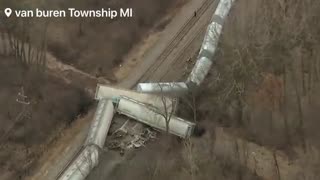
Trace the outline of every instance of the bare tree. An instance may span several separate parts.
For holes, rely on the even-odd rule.
[[[185,95],[180,97],[181,101],[187,105],[192,111],[193,117],[193,121],[196,122],[197,122],[197,105],[196,100],[197,102],[196,92],[194,91],[189,92],[191,93],[185,94]]]
[[[297,79],[295,72],[291,67],[291,77],[294,88],[296,98],[298,109],[298,120],[299,118],[298,128],[301,138],[302,145],[305,152],[306,152],[306,143],[304,125],[304,117],[302,105],[302,98],[300,93],[299,90]]]
[[[189,170],[188,169],[188,173],[191,175],[191,179],[194,180],[196,179],[196,175],[199,170],[199,167],[197,166],[196,157],[193,155],[195,154],[194,151],[193,144],[190,138],[189,138],[184,141],[185,153],[186,158]]]
[[[278,180],[281,180],[281,176],[278,162],[277,157],[276,151],[274,149],[272,155],[273,153],[274,164],[275,162],[275,167],[277,172]]]
[[[244,179],[241,177],[243,176],[242,173],[242,169],[240,165],[241,161],[240,150],[239,145],[237,139],[238,138],[235,138],[234,143],[235,145],[236,157],[239,164],[237,171],[238,179],[240,180]]]
[[[291,142],[289,128],[288,118],[287,105],[287,72],[286,68],[287,70],[285,63],[283,66],[283,103],[282,112],[284,117],[283,117],[285,129],[284,133],[285,133],[286,140],[289,145],[291,145]]]
[[[166,133],[168,136],[169,132],[169,126],[171,118],[175,111],[177,103],[177,99],[173,96],[175,95],[166,96],[163,90],[163,88],[161,84],[159,83],[158,85],[161,90],[161,93],[158,95],[160,96],[163,107],[163,109],[164,110],[160,111],[161,116],[165,119],[166,129]]]
[[[4,25],[3,31],[1,36],[2,38],[2,42],[4,50],[3,51],[7,54],[13,54],[16,60],[20,62],[26,69],[31,67],[37,70],[44,70],[46,63],[47,36],[47,31],[49,24],[47,20],[42,22],[37,20],[36,23],[43,25],[38,28],[31,25],[36,22],[31,19],[23,19],[23,21],[13,21],[7,20],[3,22],[3,27]],[[40,35],[37,36],[33,35],[36,33]]]
[[[148,166],[149,178],[150,180],[154,180],[157,175],[158,175],[160,169],[161,159],[157,159],[154,163],[154,161]]]

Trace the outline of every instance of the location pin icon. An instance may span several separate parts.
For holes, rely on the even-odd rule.
[[[7,7],[4,11],[7,17],[11,17],[10,16],[12,12],[12,9],[8,8]]]

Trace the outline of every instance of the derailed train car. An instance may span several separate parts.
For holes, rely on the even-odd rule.
[[[214,57],[218,46],[219,38],[220,38],[224,22],[235,0],[220,0],[220,1],[216,10],[207,29],[197,60],[197,61],[188,78],[186,83],[189,89],[193,89],[199,87],[202,82],[203,82],[209,71],[214,61]]]
[[[154,95],[155,94],[149,94],[141,93],[136,91],[124,89],[117,87],[113,87],[111,86],[98,84],[96,90],[95,99],[97,100],[106,99],[110,99],[121,96],[125,96],[133,99],[142,103],[149,104],[159,109],[164,109],[162,100],[163,100],[164,97],[166,99],[164,100],[170,104],[170,99],[166,97]],[[170,108],[173,106],[169,106]]]
[[[123,96],[118,97],[114,99],[115,107],[117,112],[121,114],[125,115],[134,119],[150,126],[158,130],[166,131],[166,116],[160,111],[156,108],[150,105],[139,102],[130,98]],[[195,127],[195,123],[190,122],[176,116],[172,115],[169,122],[169,133],[173,134],[182,138],[186,138],[190,137],[193,133]]]
[[[114,108],[111,100],[105,99],[101,99],[97,107],[94,118],[93,122],[91,124],[87,138],[85,142],[85,145],[91,145],[93,144],[97,146],[102,149],[103,149],[105,141],[106,138],[109,131],[114,114]]]

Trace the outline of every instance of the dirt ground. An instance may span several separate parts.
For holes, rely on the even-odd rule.
[[[24,0],[24,7],[35,8],[41,7],[45,9],[55,8],[58,9],[66,9],[72,7],[79,9],[99,9],[105,7],[113,9],[126,8],[133,8],[133,17],[125,19],[121,18],[110,19],[108,18],[72,18],[30,19],[25,18],[23,22],[19,22],[21,26],[28,26],[27,33],[33,41],[33,44],[39,44],[41,37],[40,35],[44,27],[47,27],[47,50],[64,63],[71,65],[83,71],[95,76],[109,79],[115,81],[116,79],[114,75],[113,68],[121,64],[128,53],[135,45],[144,39],[151,33],[163,29],[170,20],[170,17],[160,21],[164,16],[174,12],[182,6],[188,0],[177,0],[173,1],[167,0],[162,1],[154,0],[131,1],[125,0],[121,1],[107,0],[108,1],[97,0],[93,2],[84,0],[76,1],[58,1]],[[13,8],[21,8],[21,3],[5,0],[0,3],[0,7],[5,7],[9,6]],[[23,34],[23,32],[16,32],[16,34]]]
[[[168,0],[163,1],[153,0],[115,1],[109,0],[107,1],[97,1],[93,2],[84,1],[81,3],[77,2],[78,8],[94,9],[104,7],[109,7],[115,9],[129,7],[133,8],[134,14],[134,18],[108,20],[86,19],[76,20],[72,19],[68,20],[62,19],[51,23],[48,32],[48,49],[59,59],[66,64],[70,64],[80,69],[93,75],[104,77],[114,80],[113,67],[118,66],[122,63],[126,55],[134,45],[148,36],[152,27],[153,31],[161,30],[170,20],[159,23],[160,19],[167,14],[175,11],[186,0],[178,0],[174,1]],[[75,3],[63,1],[58,6],[65,7],[73,7]]]
[[[33,70],[27,70],[17,61],[12,57],[1,56],[0,67],[0,72],[1,76],[0,81],[1,87],[0,94],[0,104],[1,108],[0,115],[1,122],[0,135],[0,140],[1,144],[0,149],[1,173],[4,177],[0,179],[6,179],[6,172],[10,174],[10,179],[18,179],[19,176],[28,173],[30,167],[34,165],[37,159],[45,149],[46,144],[52,140],[61,129],[71,124],[77,117],[87,113],[93,101],[82,88],[71,84],[67,85],[59,79],[42,72],[37,72]],[[23,98],[19,93],[27,97]]]

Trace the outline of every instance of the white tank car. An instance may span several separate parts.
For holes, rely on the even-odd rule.
[[[157,108],[144,104],[127,97],[122,96],[117,99],[116,106],[116,111],[121,114],[125,115],[134,119],[150,126],[159,130],[166,131],[166,116],[163,115],[164,112],[159,111]],[[176,135],[182,138],[187,138],[191,136],[195,127],[195,124],[191,122],[185,120],[174,115],[172,115],[170,119],[169,126],[169,133]]]

